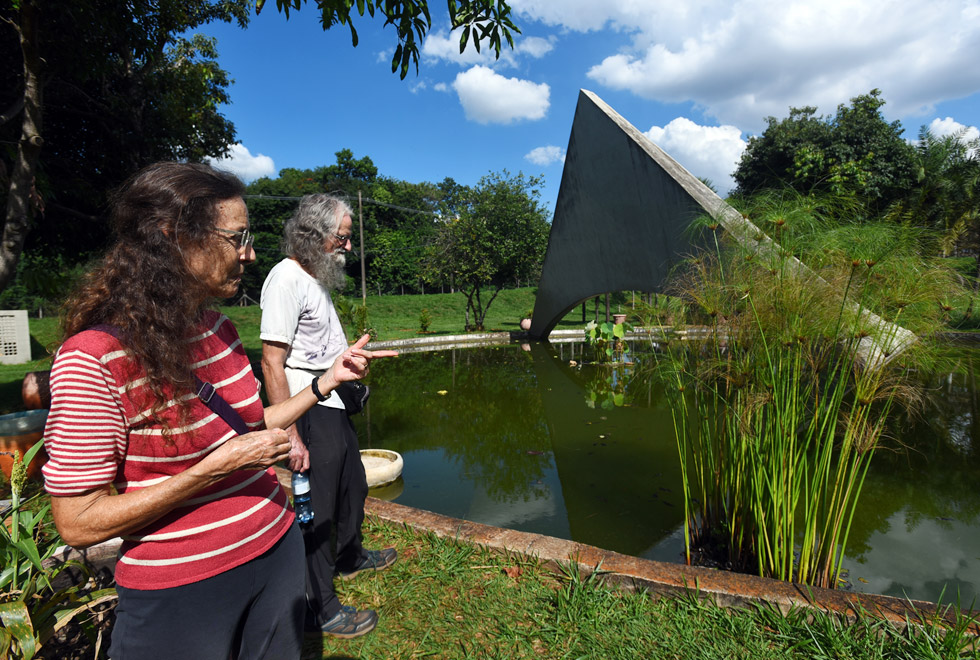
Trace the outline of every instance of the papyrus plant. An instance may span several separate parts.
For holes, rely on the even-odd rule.
[[[760,250],[750,242],[733,240],[710,218],[702,222],[709,248],[691,258],[673,278],[670,293],[687,301],[689,328],[683,335],[647,319],[656,328],[657,364],[673,417],[685,491],[686,550],[689,563],[693,547],[736,569],[826,587],[836,587],[850,525],[870,461],[881,440],[887,418],[897,405],[914,405],[917,393],[908,377],[910,365],[929,356],[929,341],[907,342],[908,329],[921,338],[930,337],[938,327],[957,282],[928,245],[929,237],[907,226],[846,222],[840,208],[825,200],[773,196],[745,204],[746,217],[775,241],[778,249]]]

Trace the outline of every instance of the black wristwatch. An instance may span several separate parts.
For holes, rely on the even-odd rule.
[[[319,376],[315,376],[312,381],[311,386],[312,391],[318,401],[321,402],[325,401],[329,395],[323,395],[318,388],[318,384]]]

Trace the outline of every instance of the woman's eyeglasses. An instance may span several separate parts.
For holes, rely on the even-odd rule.
[[[254,240],[254,235],[251,234],[249,229],[237,231],[219,228],[215,228],[214,231],[224,234],[230,237],[234,237],[233,242],[236,250],[240,251],[244,249],[246,252],[252,247]]]

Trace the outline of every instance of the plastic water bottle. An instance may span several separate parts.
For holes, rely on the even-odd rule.
[[[311,500],[309,479],[307,474],[300,472],[293,472],[291,481],[293,494],[293,505],[298,520],[300,524],[307,524],[311,522],[314,516],[314,513]]]

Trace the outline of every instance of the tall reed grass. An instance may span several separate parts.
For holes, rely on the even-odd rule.
[[[931,359],[930,341],[910,341],[907,329],[924,338],[939,329],[958,284],[952,272],[934,258],[928,235],[907,226],[846,221],[853,210],[833,201],[776,194],[743,202],[743,214],[768,235],[754,241],[736,241],[709,217],[699,223],[708,247],[691,258],[675,274],[668,292],[686,302],[685,332],[661,323],[654,308],[643,321],[656,327],[656,367],[666,388],[673,419],[685,491],[687,561],[695,554],[735,569],[784,580],[833,588],[838,582],[843,550],[870,461],[882,440],[886,421],[896,407],[915,406],[918,394],[908,377],[911,367]],[[778,244],[775,249],[758,249],[768,236]]]

